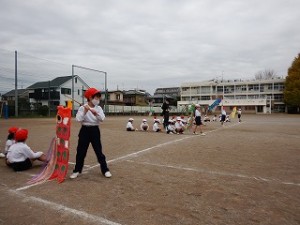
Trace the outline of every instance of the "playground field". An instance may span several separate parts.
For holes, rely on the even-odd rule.
[[[14,172],[4,164],[4,159],[0,159],[0,224],[19,225],[47,224],[51,225],[66,224],[82,225],[91,224],[125,224],[129,225],[188,224],[231,224],[250,224],[293,225],[300,224],[300,116],[283,114],[261,115],[248,115],[244,114],[242,123],[238,123],[236,118],[222,128],[219,122],[208,122],[204,128],[207,136],[193,135],[187,131],[182,135],[148,132],[128,132],[124,130],[128,117],[107,117],[105,122],[101,124],[101,134],[103,149],[113,176],[109,179],[102,176],[93,150],[90,146],[85,162],[85,168],[83,174],[74,180],[69,179],[75,161],[77,140],[80,124],[72,119],[70,159],[68,176],[64,182],[59,185],[55,180],[31,187],[25,182],[40,171],[39,163],[35,162],[35,167],[25,172]],[[52,119],[0,119],[0,127],[1,151],[4,147],[8,129],[11,125],[29,129],[27,144],[33,149],[46,152],[55,133],[56,120]],[[143,117],[133,117],[135,126],[139,126]],[[149,124],[152,117],[147,117]]]

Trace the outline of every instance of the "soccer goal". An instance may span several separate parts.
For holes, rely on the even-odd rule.
[[[91,68],[76,65],[72,65],[72,91],[71,95],[74,102],[75,97],[74,95],[78,93],[75,89],[75,82],[76,82],[74,78],[75,76],[79,76],[82,80],[84,80],[89,87],[94,87],[101,90],[102,94],[104,91],[104,95],[101,99],[103,103],[104,101],[103,108],[105,113],[106,113],[108,108],[107,105],[107,72]],[[73,101],[72,108],[72,115],[74,115],[74,103]],[[82,91],[82,96],[84,96],[84,94]]]

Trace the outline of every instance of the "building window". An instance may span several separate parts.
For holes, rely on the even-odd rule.
[[[217,93],[223,93],[223,86],[218,86],[217,89]]]
[[[223,92],[227,93],[231,93],[234,92],[234,86],[225,86],[224,89],[225,87],[225,91]]]
[[[78,95],[80,95],[80,89],[78,89]]]
[[[252,84],[254,85],[249,85],[248,87],[250,92],[251,91],[258,91],[259,89],[259,85],[257,84]]]
[[[120,100],[120,94],[116,94],[116,99],[119,100]]]
[[[75,77],[75,82],[77,85],[77,77]]]
[[[71,95],[71,89],[67,88],[61,88],[61,94],[66,94]]]
[[[210,96],[203,96],[202,95],[201,100],[210,100]]]
[[[258,99],[259,97],[259,95],[249,95],[248,98],[251,99]]]
[[[274,101],[279,102],[283,102],[283,95],[281,94],[274,94]]]
[[[211,93],[211,89],[210,86],[202,86],[201,89],[201,94],[210,94]]]
[[[284,87],[285,86],[281,83],[278,83],[274,84],[274,90],[281,91],[283,91]]]
[[[273,89],[273,85],[272,84],[268,84],[268,90],[272,90]]]

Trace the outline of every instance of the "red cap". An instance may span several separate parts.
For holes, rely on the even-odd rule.
[[[100,90],[98,90],[95,88],[90,88],[84,92],[86,93],[84,94],[85,98],[89,99],[91,97],[97,94],[98,92],[100,95]]]
[[[10,127],[8,131],[10,133],[16,133],[18,129],[17,127]]]
[[[28,130],[26,129],[20,129],[16,132],[15,137],[16,141],[25,140],[27,139],[28,135]]]

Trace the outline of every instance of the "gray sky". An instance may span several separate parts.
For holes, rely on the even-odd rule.
[[[300,31],[299,27],[300,15],[300,0],[294,0],[145,0],[88,0],[84,1],[72,0],[25,0],[0,0],[0,50],[0,76],[3,90],[3,83],[8,80],[13,84],[8,71],[13,68],[12,63],[6,61],[7,55],[4,50],[19,52],[42,59],[46,59],[45,64],[58,61],[61,65],[53,63],[52,68],[61,68],[58,73],[50,72],[52,77],[70,75],[70,65],[73,64],[106,71],[108,75],[108,89],[125,88],[143,88],[153,94],[155,88],[177,86],[184,82],[209,80],[223,75],[224,79],[233,79],[240,78],[247,79],[254,78],[254,74],[261,70],[272,69],[280,76],[286,76],[288,68],[300,51]],[[21,72],[24,86],[39,79],[44,80],[50,76],[45,74],[46,69],[40,65],[36,69],[43,69],[43,72],[32,72],[35,67],[32,59],[31,69]],[[96,79],[90,85],[102,88],[103,82]],[[100,74],[89,76],[94,78]]]

